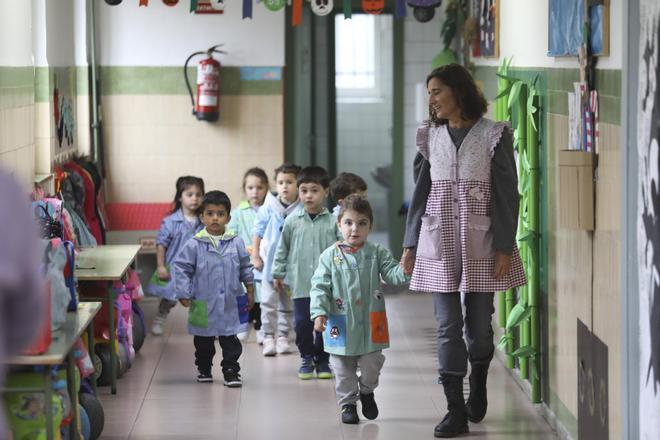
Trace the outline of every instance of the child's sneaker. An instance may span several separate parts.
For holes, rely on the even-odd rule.
[[[202,383],[209,383],[213,382],[213,378],[212,374],[208,373],[204,373],[200,372],[197,377],[197,382]]]
[[[249,329],[246,331],[237,333],[237,338],[242,342],[247,342],[249,337]]]
[[[152,325],[152,333],[153,335],[158,336],[163,334],[163,328],[165,324],[166,320],[166,316],[165,316],[158,314],[154,319]]]
[[[263,344],[265,337],[265,336],[262,330],[257,330],[256,333],[256,341],[259,345],[263,345]]]
[[[276,346],[274,338],[271,336],[266,336],[264,339],[263,343],[263,347],[262,354],[265,356],[275,356],[277,352],[276,350]]]
[[[357,409],[355,404],[347,404],[342,406],[341,415],[341,419],[342,423],[349,424],[359,424],[359,418],[357,413]]]
[[[322,361],[324,362],[319,362],[316,366],[317,377],[320,379],[332,379],[334,376],[331,369],[329,364],[328,361]]]
[[[224,375],[224,385],[231,388],[237,388],[242,387],[242,381],[239,373],[238,373],[231,371],[227,371]]]
[[[376,419],[379,413],[377,405],[374,396],[374,392],[366,394],[360,393],[360,399],[362,406],[362,412],[365,417],[370,420]]]
[[[284,354],[291,353],[291,347],[287,336],[281,336],[277,338],[276,346],[276,350],[277,354]]]
[[[310,357],[303,357],[301,360],[301,364],[298,375],[301,380],[308,380],[313,378],[314,368],[313,359]]]

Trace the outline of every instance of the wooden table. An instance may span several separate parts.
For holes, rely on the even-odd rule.
[[[40,355],[22,355],[11,357],[7,363],[11,365],[38,365],[51,366],[66,363],[68,391],[71,401],[72,416],[71,429],[72,438],[78,438],[78,391],[75,386],[75,359],[71,352],[74,345],[83,332],[87,329],[88,335],[88,344],[91,356],[93,356],[93,319],[101,307],[101,302],[88,302],[86,303],[79,303],[77,311],[67,313],[67,317],[62,327],[53,332],[52,341],[46,352]],[[53,426],[52,401],[53,394],[51,372],[51,368],[44,368],[44,387],[9,387],[2,390],[6,393],[44,392],[45,396],[45,411],[47,439],[53,439],[56,427]]]
[[[103,301],[108,303],[109,315],[109,337],[111,362],[111,394],[117,394],[117,342],[115,332],[115,324],[114,300],[111,288],[114,281],[125,281],[125,276],[128,269],[133,263],[140,249],[141,245],[102,245],[94,248],[85,248],[81,250],[76,260],[75,276],[79,282],[96,281],[108,281],[107,297],[101,298],[80,296],[80,301]]]

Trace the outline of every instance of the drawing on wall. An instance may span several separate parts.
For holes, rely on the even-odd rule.
[[[660,429],[660,89],[657,84],[660,73],[659,53],[660,43],[660,7],[655,0],[641,0],[640,5],[641,26],[640,31],[640,44],[637,139],[640,186],[638,196],[638,245],[639,289],[640,295],[639,306],[640,388],[639,417],[641,438],[652,438]]]
[[[479,52],[480,56],[489,57],[499,57],[499,11],[498,0],[480,0],[479,11],[479,37],[480,41],[479,48]]]
[[[55,72],[53,82],[54,86],[53,91],[53,109],[56,137],[58,142],[59,152],[69,149],[74,146],[75,132],[75,122],[74,107],[73,107],[70,87],[66,89],[61,88],[58,82],[57,74]]]

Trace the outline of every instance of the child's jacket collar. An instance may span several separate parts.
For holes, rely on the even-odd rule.
[[[206,228],[201,229],[194,237],[196,239],[200,241],[209,243],[216,247],[217,249],[218,243],[215,242],[215,238],[209,234]],[[232,230],[226,229],[224,234],[220,237],[220,241],[226,241],[231,239],[237,236],[236,232]]]
[[[324,207],[316,216],[315,218],[319,217],[323,215],[329,214],[329,213],[328,209]],[[301,217],[308,215],[307,211],[303,208],[304,209],[300,209],[297,213],[298,216]]]

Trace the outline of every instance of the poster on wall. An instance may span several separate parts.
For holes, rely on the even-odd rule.
[[[640,354],[639,395],[639,422],[641,439],[656,439],[660,428],[660,90],[658,82],[660,75],[659,50],[660,42],[660,4],[655,0],[640,0],[639,88],[637,101],[638,121],[637,141],[640,185],[638,193],[638,218],[637,231],[639,279],[639,339]]]

